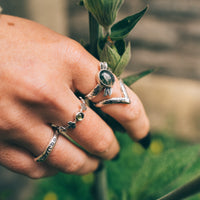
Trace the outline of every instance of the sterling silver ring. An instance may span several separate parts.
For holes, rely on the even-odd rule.
[[[104,93],[104,96],[110,96],[112,93],[112,87],[115,81],[115,78],[112,72],[110,71],[106,62],[101,62],[100,65],[100,70],[98,74],[97,75],[97,80],[98,84],[95,87],[90,93],[86,95],[86,98],[90,99],[90,100],[97,96],[103,89]]]
[[[82,121],[84,119],[85,115],[84,113],[87,109],[86,103],[85,102],[83,98],[81,97],[79,97],[79,98],[81,102],[81,106],[80,110],[76,113],[75,118],[73,121],[70,121],[65,124],[67,125],[59,126],[52,123],[51,126],[53,128],[57,130],[58,132],[67,137],[66,132],[71,129],[75,129],[77,124],[77,122]]]
[[[54,134],[52,138],[46,148],[44,152],[33,160],[37,162],[42,162],[46,160],[49,155],[52,151],[57,141],[58,137],[58,135],[59,135],[57,130],[54,130]]]
[[[97,81],[98,83],[92,91],[88,94],[85,97],[91,100],[97,96],[103,89],[104,92],[104,96],[111,96],[112,92],[112,87],[115,82],[115,77],[111,71],[110,71],[106,62],[101,62],[100,65],[100,71],[97,76]],[[130,100],[123,82],[122,80],[119,80],[120,86],[120,88],[122,95],[121,97],[112,98],[104,100],[101,101],[97,103],[93,103],[96,107],[100,107],[111,104],[130,104]]]
[[[122,96],[120,97],[116,97],[100,101],[101,102],[95,103],[93,104],[97,107],[101,107],[106,105],[115,104],[130,104],[131,102],[127,93],[126,89],[122,80],[119,80],[120,85],[120,89],[122,93]]]

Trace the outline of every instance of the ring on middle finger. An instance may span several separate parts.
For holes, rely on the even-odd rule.
[[[86,103],[85,102],[83,98],[81,97],[79,97],[79,98],[81,102],[81,106],[80,110],[76,113],[74,120],[72,121],[67,122],[65,125],[61,126],[56,125],[52,123],[51,122],[51,127],[57,129],[57,131],[65,136],[66,136],[66,132],[69,130],[74,129],[76,128],[77,122],[81,121],[83,120],[85,115],[84,113],[87,109]]]
[[[106,62],[101,62],[100,65],[100,70],[97,76],[97,81],[98,83],[92,91],[87,95],[86,94],[86,98],[90,99],[90,100],[94,98],[103,90],[104,92],[104,96],[110,96],[112,93],[112,87],[115,82],[115,78],[112,72],[110,71]]]

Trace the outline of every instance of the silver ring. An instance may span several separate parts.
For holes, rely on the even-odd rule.
[[[81,106],[80,110],[76,113],[75,118],[73,121],[70,121],[65,124],[67,125],[59,126],[52,123],[51,126],[51,127],[55,129],[60,133],[65,136],[66,136],[66,133],[68,130],[76,128],[76,126],[77,122],[82,121],[84,119],[85,115],[84,113],[87,109],[86,103],[85,102],[83,98],[81,97],[79,97],[79,98],[81,102]]]
[[[106,62],[101,62],[100,65],[100,70],[98,74],[97,75],[97,80],[98,84],[95,87],[90,93],[86,95],[86,98],[90,99],[90,100],[97,96],[103,89],[104,91],[104,96],[110,96],[112,93],[112,87],[115,81],[115,78],[112,72],[110,71]]]
[[[126,89],[122,80],[119,80],[120,85],[120,89],[122,93],[122,97],[119,97],[107,99],[93,104],[97,107],[101,107],[106,105],[115,104],[130,104],[131,102],[127,93]]]
[[[57,130],[54,130],[54,134],[52,138],[46,148],[44,152],[33,160],[37,162],[42,162],[46,160],[49,155],[52,151],[56,143],[58,138],[58,134]]]

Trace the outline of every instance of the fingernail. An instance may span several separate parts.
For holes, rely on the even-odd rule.
[[[95,173],[101,172],[104,168],[104,163],[102,162],[101,161],[98,167],[94,172]]]
[[[115,161],[119,160],[120,157],[120,153],[119,153],[110,161]]]
[[[149,132],[145,137],[138,141],[138,143],[142,145],[144,147],[142,148],[148,149],[151,143],[151,133]]]

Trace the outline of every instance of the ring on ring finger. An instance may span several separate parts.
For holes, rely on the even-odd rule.
[[[57,141],[58,137],[59,134],[57,130],[54,130],[54,133],[52,138],[46,148],[44,152],[34,159],[34,161],[38,162],[42,162],[46,160],[49,155],[52,151]]]

